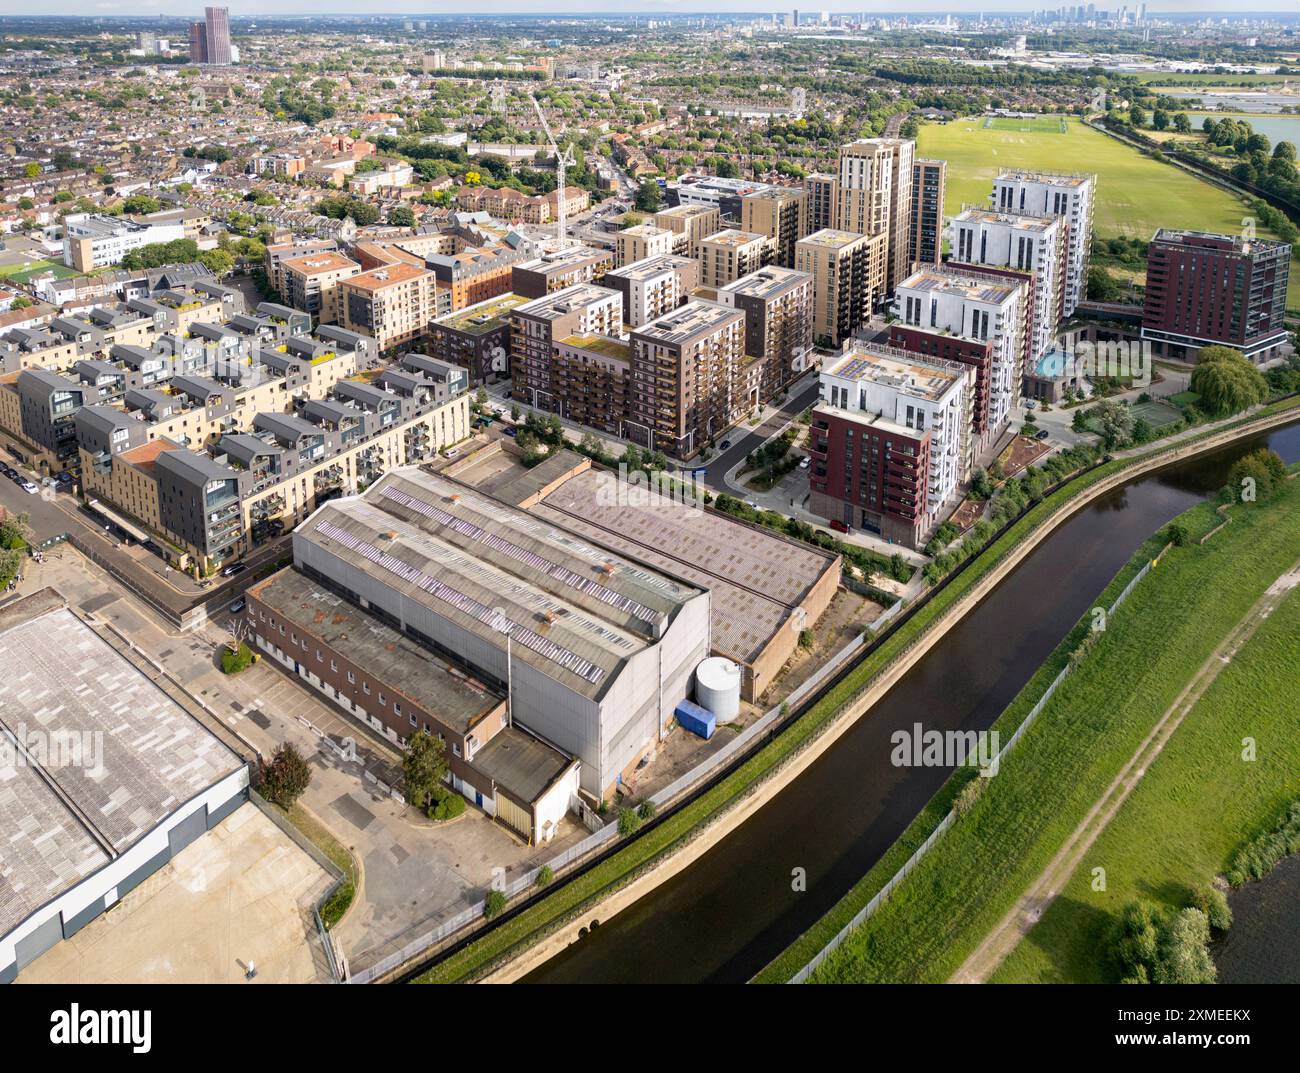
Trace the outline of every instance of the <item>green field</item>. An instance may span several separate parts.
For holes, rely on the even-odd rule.
[[[1065,124],[1063,118],[1058,116],[1041,115],[1029,118],[989,117],[983,122],[983,129],[1005,132],[1062,134],[1068,132],[1068,128]]]
[[[1245,86],[1280,85],[1287,81],[1293,80],[1295,76],[1286,76],[1275,74],[1229,74],[1148,72],[1134,75],[1137,81],[1149,85],[1188,86],[1186,85]]]
[[[1207,657],[1276,578],[1293,564],[1300,550],[1295,527],[1300,524],[1300,485],[1293,481],[1274,503],[1234,512],[1234,521],[1206,545],[1171,549],[1151,576],[1138,585],[1046,707],[969,814],[944,835],[871,918],[814,973],[814,981],[946,981],[1037,876]],[[1005,735],[1020,720],[1069,652],[1058,649],[998,722]],[[1184,517],[1194,538],[1217,523],[1211,504],[1206,502]],[[1160,540],[1145,546],[1097,604],[1107,605],[1125,578]],[[1180,836],[1168,826],[1146,831],[1153,849]],[[1164,815],[1168,822],[1178,815],[1176,794]],[[1265,827],[1277,817],[1259,817]]]
[[[1055,902],[992,978],[996,982],[1055,981],[1100,982],[1108,979],[1107,967],[1098,954],[1106,942],[1106,928],[1127,902],[1141,897],[1176,910],[1186,905],[1191,891],[1225,870],[1235,851],[1261,832],[1271,829],[1296,792],[1294,773],[1300,769],[1300,738],[1295,734],[1296,714],[1291,691],[1277,686],[1294,682],[1300,661],[1300,591],[1293,591],[1227,666],[1190,713],[1124,805],[1098,839]],[[1094,892],[1089,881],[1094,867],[1106,869],[1107,890]],[[1242,741],[1249,736],[1259,744],[1254,762],[1241,760]]]
[[[34,276],[51,270],[59,279],[78,275],[76,270],[68,267],[60,261],[38,259],[6,265],[0,265],[0,279],[7,279],[19,284],[25,284]]]
[[[917,139],[917,155],[947,160],[945,213],[956,214],[964,205],[989,206],[993,180],[1002,168],[1023,167],[1060,172],[1089,172],[1098,175],[1094,228],[1100,236],[1151,237],[1159,227],[1183,228],[1237,234],[1248,211],[1244,201],[1175,167],[1154,160],[1112,138],[1084,126],[1076,117],[1066,117],[1068,135],[1059,134],[1059,117],[1038,117],[1047,126],[1028,131],[985,126],[985,116],[938,124],[922,124]],[[1288,290],[1288,308],[1300,308],[1300,265],[1293,264]]]

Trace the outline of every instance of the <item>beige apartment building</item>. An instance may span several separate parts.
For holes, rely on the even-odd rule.
[[[284,286],[281,292],[287,303],[295,308],[310,313],[321,324],[337,323],[340,319],[341,294],[339,283],[362,273],[361,265],[335,251],[324,251],[283,261],[280,266]]]
[[[910,255],[913,170],[915,144],[911,139],[889,138],[863,139],[840,148],[838,173],[839,215],[835,225],[838,229],[872,235],[882,232],[888,233],[888,243],[885,285],[888,290],[909,273]]]
[[[774,249],[773,241],[765,235],[735,230],[722,230],[702,240],[700,244],[700,285],[706,287],[723,287],[771,262]]]
[[[772,188],[741,197],[741,230],[764,235],[771,239],[774,249],[774,263],[787,268],[793,268],[797,242],[809,233],[809,196],[806,190],[799,188]]]
[[[872,310],[885,294],[886,264],[888,237],[884,231],[871,235],[828,229],[811,234],[797,244],[796,269],[811,275],[813,280],[812,333],[815,343],[836,348],[868,319]]]
[[[735,389],[746,363],[744,313],[707,302],[693,301],[631,333],[632,370],[629,438],[645,435],[645,445],[683,459],[695,456],[705,445],[728,428],[748,400],[735,398]]]
[[[379,349],[384,350],[415,341],[426,334],[429,323],[441,312],[438,307],[435,273],[404,263],[395,263],[339,281],[341,322],[344,328],[374,337]]]
[[[671,255],[676,235],[673,231],[651,224],[641,224],[621,231],[616,236],[616,251],[615,266],[620,268],[649,257]]]
[[[656,212],[652,219],[653,225],[673,231],[677,235],[672,253],[696,258],[700,257],[700,242],[721,229],[721,214],[719,208],[699,205],[679,205]]]

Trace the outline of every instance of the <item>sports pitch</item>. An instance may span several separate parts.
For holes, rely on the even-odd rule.
[[[1098,235],[1150,238],[1159,227],[1192,229],[1231,234],[1238,234],[1249,211],[1243,200],[1176,167],[1157,161],[1120,142],[1083,125],[1076,117],[1064,117],[1065,133],[1061,133],[1061,116],[1038,116],[1027,120],[979,117],[921,126],[917,140],[917,156],[945,159],[948,163],[944,212],[952,216],[965,205],[989,206],[993,180],[1002,168],[1019,167],[1069,173],[1095,173],[1098,179],[1094,226]],[[1287,306],[1300,309],[1300,266],[1293,262]]]

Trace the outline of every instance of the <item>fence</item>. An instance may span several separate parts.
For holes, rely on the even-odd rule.
[[[764,734],[794,706],[855,655],[866,644],[862,636],[852,639],[814,675],[795,689],[781,705],[775,706],[725,744],[715,753],[652,795],[649,799],[660,809],[716,771]],[[484,919],[484,901],[478,901],[463,911],[443,921],[397,951],[347,977],[347,983],[368,983],[380,978],[412,959],[444,942],[461,930]],[[617,824],[608,824],[560,853],[545,864],[529,871],[499,889],[510,899],[534,887],[541,868],[547,867],[555,874],[612,843],[617,837]]]
[[[833,952],[886,901],[902,880],[910,873],[955,821],[956,812],[950,811],[904,864],[850,921],[790,979],[790,983],[805,983]],[[990,762],[989,767],[994,771],[998,770],[1003,760],[1036,720],[1073,668],[1073,662],[1067,662],[1047,688],[1011,736]],[[1107,611],[1108,616],[1114,614],[1129,596],[1140,581],[1147,576],[1156,559],[1145,564],[1116,597]]]

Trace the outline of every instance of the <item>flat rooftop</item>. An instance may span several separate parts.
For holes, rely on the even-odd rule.
[[[6,607],[0,618],[0,731],[17,760],[12,777],[0,778],[0,837],[5,841],[0,866],[0,932],[6,932],[39,907],[132,846],[179,807],[243,766],[241,759],[71,611],[57,593],[47,588]],[[46,751],[43,757],[31,751],[39,743]]]
[[[421,267],[399,261],[346,279],[344,283],[348,288],[375,291],[410,281],[425,275],[432,276],[432,274]]]
[[[615,277],[638,281],[642,281],[666,274],[675,272],[684,266],[694,263],[694,259],[670,254],[655,255],[632,262],[620,268],[608,270],[605,277],[606,281]]]
[[[342,254],[332,251],[323,251],[318,253],[301,256],[281,261],[282,267],[308,276],[355,268],[359,271],[361,266]]]
[[[558,341],[571,347],[583,350],[607,358],[620,361],[631,361],[631,344],[627,341],[610,337],[587,334],[573,334]]]
[[[592,468],[571,477],[533,508],[532,513],[711,591],[711,645],[714,651],[744,663],[750,662],[784,626],[812,588],[828,571],[838,570],[836,556],[693,505],[663,496],[651,489],[620,489],[615,474]]]
[[[532,804],[575,762],[570,757],[515,725],[511,725],[501,730],[489,741],[475,752],[471,766],[499,785]]]
[[[999,280],[993,277],[977,277],[939,268],[921,268],[898,284],[898,290],[936,292],[957,295],[968,300],[991,304],[1001,304],[1014,295],[1024,285],[1011,280]]]
[[[251,594],[283,618],[371,671],[401,697],[438,716],[450,727],[465,733],[505,699],[394,628],[327,590],[290,566],[249,589]]]
[[[981,208],[967,208],[952,218],[955,223],[964,222],[998,224],[1024,230],[1042,233],[1060,226],[1058,217],[1045,217],[1028,214],[1000,212]]]
[[[811,274],[780,266],[771,265],[748,274],[720,288],[719,290],[733,294],[766,299],[779,295],[804,284],[811,284],[813,278]]]
[[[840,249],[862,240],[865,236],[859,233],[826,228],[799,239],[798,244],[833,249]]]
[[[582,309],[614,301],[621,302],[621,295],[616,291],[590,283],[579,283],[517,306],[516,311],[522,314],[548,320]]]
[[[744,321],[744,314],[739,311],[705,302],[693,300],[673,311],[643,325],[633,331],[633,337],[643,337],[659,343],[674,344],[685,343],[701,335],[713,332],[736,320]]]
[[[963,374],[964,367],[950,362],[924,360],[908,351],[889,347],[856,347],[827,368],[824,375],[855,381],[886,385],[933,402],[939,400]]]
[[[756,233],[727,229],[715,233],[701,240],[701,244],[732,248],[739,248],[757,243],[767,242],[767,236]]]
[[[1095,180],[1096,175],[1077,173],[1057,173],[1016,169],[1004,169],[999,172],[997,181],[1031,182],[1046,185],[1073,188],[1079,188]]]
[[[481,335],[508,322],[510,312],[529,301],[528,299],[513,293],[507,293],[467,307],[449,315],[434,320],[436,325],[472,335]]]

